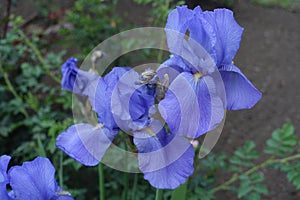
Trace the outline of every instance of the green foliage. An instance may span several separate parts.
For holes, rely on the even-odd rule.
[[[294,135],[294,127],[290,124],[286,124],[280,129],[276,129],[272,134],[272,138],[267,140],[267,146],[264,151],[266,153],[282,157],[288,156],[287,155],[293,151],[298,142],[297,138]]]
[[[8,32],[5,38],[0,40],[0,57],[1,61],[0,68],[0,94],[1,98],[0,107],[0,114],[2,117],[0,121],[0,147],[1,155],[6,154],[11,155],[17,160],[23,161],[30,160],[39,155],[50,158],[57,169],[60,169],[61,157],[61,153],[55,146],[56,136],[72,124],[71,111],[71,94],[61,90],[61,86],[51,77],[60,75],[60,67],[63,61],[64,52],[47,52],[43,55],[39,49],[45,49],[45,42],[42,33],[26,36],[18,26],[23,20],[19,17],[10,17],[13,29]],[[68,166],[79,165],[73,159]],[[64,176],[66,181],[69,176]]]
[[[272,134],[271,139],[268,140],[265,149],[266,155],[263,156],[272,155],[267,159],[261,162],[263,155],[255,150],[256,144],[252,141],[247,141],[243,146],[238,148],[231,156],[224,154],[215,154],[211,153],[204,159],[195,161],[195,172],[189,182],[187,195],[187,199],[200,200],[208,200],[215,199],[216,192],[224,190],[228,190],[235,193],[239,199],[250,200],[259,200],[268,195],[269,191],[264,182],[265,178],[261,170],[268,167],[283,171],[287,176],[287,180],[295,185],[296,189],[300,189],[300,166],[299,141],[294,132],[294,127],[289,123],[283,125],[281,129],[276,129]],[[217,171],[224,171],[225,168],[232,176],[226,181],[216,187],[216,183],[220,181],[216,175]]]
[[[241,171],[241,167],[252,167],[255,165],[252,161],[253,159],[257,159],[259,156],[258,152],[254,150],[255,146],[255,143],[252,141],[247,141],[243,147],[239,148],[235,151],[233,156],[229,159],[231,165],[229,166],[229,170],[233,171],[237,171],[239,172]]]
[[[234,189],[237,193],[239,199],[240,198],[247,200],[254,200],[261,199],[261,194],[267,195],[268,194],[268,190],[267,188],[262,182],[264,179],[263,175],[259,173],[254,173],[250,175],[242,174],[239,178],[240,183],[238,188]]]
[[[75,27],[72,29],[65,29],[61,32],[66,35],[68,40],[72,43],[72,48],[74,48],[74,41],[82,54],[79,54],[80,58],[84,58],[94,47],[109,37],[119,32],[119,25],[121,21],[119,17],[117,16],[115,8],[118,1],[119,0],[115,0],[108,2],[101,0],[92,0],[88,1],[84,0],[79,0],[75,2],[74,6],[67,15],[67,21]]]
[[[154,1],[148,0],[134,0],[136,3],[144,5],[151,5],[152,9],[151,10],[151,14],[152,16],[150,20],[153,25],[157,26],[161,26],[163,27],[165,25],[166,21],[168,15],[175,6],[183,5],[186,2],[182,1],[178,1],[175,3],[169,0],[158,0]]]
[[[281,170],[286,173],[288,181],[294,184],[297,190],[300,190],[300,162],[298,161],[299,162],[294,162],[290,164],[285,164],[280,167],[280,171]]]

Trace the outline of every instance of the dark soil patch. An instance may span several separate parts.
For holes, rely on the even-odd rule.
[[[257,148],[260,152],[264,148],[266,140],[270,137],[273,130],[282,126],[283,123],[290,122],[295,125],[297,138],[300,138],[300,81],[299,77],[300,73],[299,63],[300,43],[299,38],[300,28],[298,24],[300,19],[300,13],[292,13],[282,9],[272,8],[265,8],[254,6],[246,1],[240,1],[234,8],[236,18],[239,24],[245,28],[240,49],[235,59],[235,63],[247,76],[263,94],[263,98],[253,109],[240,111],[231,111],[227,112],[227,116],[223,132],[217,145],[216,151],[229,153],[234,151],[238,147],[245,143],[246,140],[253,140],[257,143]],[[274,171],[265,170],[261,172],[265,175],[266,182],[271,194],[263,199],[281,200],[285,199],[289,200],[300,199],[299,194],[293,186],[287,182],[285,175]],[[219,199],[234,199],[228,192],[220,192]]]

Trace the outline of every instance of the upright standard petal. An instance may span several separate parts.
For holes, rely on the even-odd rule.
[[[55,170],[51,163],[47,158],[37,157],[36,159],[30,162],[24,162],[22,166],[15,166],[10,169],[8,174],[9,176],[10,184],[13,190],[16,199],[27,199],[36,200],[47,199],[51,199],[57,196],[57,192],[58,188],[57,182],[55,180]]]
[[[222,120],[224,116],[224,102],[222,98],[223,93],[219,92],[218,87],[218,83],[211,77],[207,75],[206,76],[198,77],[200,75],[184,72],[177,76],[170,86],[163,100],[161,100],[158,107],[162,116],[167,123],[172,133],[191,138],[196,138],[205,133],[215,128]]]
[[[192,20],[190,22],[188,29],[190,33],[190,39],[197,43],[197,44],[205,49],[209,55],[215,59],[216,54],[215,50],[215,46],[217,41],[217,36],[214,29],[210,23],[204,18],[202,16],[202,10],[200,13],[195,11],[196,9],[194,11],[196,14]],[[199,55],[195,55],[200,58],[204,56],[203,55]],[[197,48],[196,50],[195,54],[196,52],[197,54]]]
[[[209,22],[214,29],[217,39],[215,48],[216,52],[217,62],[216,60],[217,66],[224,64],[230,64],[232,61],[239,47],[243,29],[242,27],[238,25],[233,16],[233,12],[227,9],[215,9],[213,12],[209,11],[203,12],[200,17],[204,17],[205,20]]]
[[[168,46],[170,50],[171,53],[177,52],[181,51],[178,49],[181,47],[181,43],[185,36],[190,19],[194,16],[193,11],[187,8],[187,6],[177,6],[168,16],[168,17],[165,29],[167,37]]]
[[[261,92],[256,89],[253,85],[244,75],[237,67],[232,64],[230,65],[226,65],[219,68],[222,78],[223,79],[226,92],[227,109],[230,110],[235,110],[251,108],[260,100],[262,96]]]
[[[6,186],[9,182],[8,181],[7,173],[7,169],[9,162],[11,158],[10,156],[4,155],[0,157],[0,199],[3,200],[8,200],[10,199],[7,192]]]
[[[77,161],[87,166],[94,166],[98,164],[101,160],[112,141],[117,134],[117,131],[112,131],[104,127],[95,127],[89,124],[85,124],[81,123],[82,124],[76,124],[70,127],[64,132],[57,137],[56,142],[57,147],[63,151],[71,157]]]
[[[166,26],[165,28],[167,29],[171,29],[182,33],[186,33],[185,32],[189,24],[189,20],[193,17],[194,14],[192,10],[188,9],[188,7],[186,6],[177,6],[168,16]]]
[[[73,89],[76,78],[78,71],[77,63],[77,59],[72,57],[73,58],[69,58],[61,67],[62,77],[62,89],[70,91],[73,91]]]
[[[185,182],[186,182],[187,178],[192,174],[194,170],[193,165],[194,154],[194,150],[192,146],[186,138],[166,133],[165,129],[161,122],[154,120],[149,126],[144,129],[140,131],[134,132],[134,143],[139,151],[138,157],[140,170],[144,173],[144,177],[153,187],[163,189],[174,189]]]

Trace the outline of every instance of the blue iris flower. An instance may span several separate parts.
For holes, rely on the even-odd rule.
[[[121,76],[128,71],[128,68],[117,67],[104,77],[100,77],[89,79],[89,77],[93,77],[92,73],[88,72],[82,73],[79,75],[81,80],[89,80],[92,82],[81,82],[80,88],[86,88],[82,90],[78,89],[76,84],[72,89],[78,92],[76,93],[83,96],[88,96],[93,110],[98,114],[98,125],[94,125],[86,123],[81,123],[73,125],[57,137],[56,143],[57,147],[61,149],[71,157],[81,163],[87,166],[95,166],[100,162],[110,144],[117,134],[120,128],[116,124],[111,111],[111,95],[115,85]],[[73,75],[70,73],[66,74],[63,74],[63,79],[67,82],[73,80]]]
[[[138,156],[140,170],[144,173],[145,179],[149,181],[151,185],[157,188],[164,188],[173,189],[184,183],[194,170],[193,165],[194,150],[188,139],[171,133],[167,133],[163,123],[153,118],[156,112],[155,103],[155,90],[154,83],[146,83],[137,72],[126,67],[115,67],[112,71],[103,77],[98,77],[98,82],[94,94],[87,94],[84,91],[79,95],[88,96],[91,102],[92,108],[98,115],[98,126],[84,123],[76,124],[70,127],[58,136],[56,143],[57,147],[61,149],[71,157],[84,165],[91,166],[97,165],[101,160],[120,129],[132,135],[135,144],[139,153]],[[63,79],[68,82],[72,77],[71,73],[63,74]],[[88,88],[89,83],[82,82],[82,88]],[[82,76],[81,79],[86,80]]]
[[[190,38],[201,45],[210,55],[213,59],[223,79],[226,92],[227,109],[234,110],[249,108],[253,107],[261,98],[261,94],[251,83],[239,69],[233,64],[233,60],[239,48],[243,30],[243,28],[238,25],[234,18],[232,11],[225,9],[216,9],[213,11],[205,11],[203,12],[199,6],[192,10],[188,9],[185,5],[180,7],[178,7],[169,14],[166,27],[166,31],[168,40],[168,44],[171,52],[175,52],[177,54],[183,51],[184,45],[179,45],[174,42],[180,40],[179,44],[182,44],[184,35],[175,34],[167,30],[172,30],[184,34],[188,33]],[[172,58],[168,62],[184,70],[188,67],[184,65],[175,65],[179,58]],[[201,54],[197,55],[197,52],[194,52],[195,59],[201,58]],[[173,40],[175,36],[177,40]]]
[[[212,12],[202,12],[200,6],[191,11],[185,6],[175,8],[169,15],[166,27],[167,40],[170,51],[174,56],[162,64],[156,72],[150,69],[141,74],[127,67],[116,67],[109,73],[103,77],[78,69],[76,59],[70,58],[62,67],[62,88],[83,96],[87,96],[93,109],[97,114],[98,124],[79,123],[72,126],[58,136],[56,145],[71,157],[84,165],[91,166],[97,165],[102,159],[105,153],[120,130],[133,136],[133,142],[138,152],[139,169],[144,173],[144,177],[153,187],[173,189],[184,183],[193,172],[194,149],[187,138],[195,138],[217,127],[224,117],[226,108],[233,110],[253,107],[261,97],[261,94],[232,62],[238,49],[243,29],[235,22],[232,12],[226,9],[217,9]],[[166,128],[165,121],[170,128]]]
[[[55,180],[55,170],[53,166],[50,161],[46,158],[38,157],[30,162],[25,162],[20,166],[15,166],[11,167],[7,173],[8,164],[11,158],[8,156],[4,155],[0,157],[0,199],[3,200],[26,199],[37,200],[73,200],[72,196],[67,192],[60,188]],[[11,186],[12,190],[8,192],[6,188],[8,184]]]
[[[243,30],[236,22],[231,11],[226,9],[217,9],[203,12],[200,7],[190,10],[186,6],[176,7],[169,15],[166,26],[167,41],[170,51],[174,56],[168,60],[157,70],[160,77],[167,73],[170,78],[170,86],[164,98],[159,104],[160,111],[168,124],[172,132],[194,138],[216,127],[222,119],[224,115],[223,109],[234,110],[249,108],[253,107],[261,99],[261,94],[244,75],[233,63],[233,59],[238,49]],[[214,79],[215,70],[219,71],[225,90],[226,98],[222,98],[222,92],[218,89],[220,83]],[[200,116],[191,117],[191,113],[195,113],[194,109],[199,110]],[[192,123],[186,122],[193,117],[193,122],[198,124],[196,128]],[[190,92],[184,92],[185,96],[180,97],[180,93],[186,90],[187,87]],[[184,125],[179,127],[180,123]]]

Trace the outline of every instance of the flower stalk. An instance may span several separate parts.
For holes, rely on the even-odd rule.
[[[99,184],[99,198],[100,200],[104,200],[105,198],[105,193],[104,182],[104,178],[103,167],[102,163],[99,163],[98,168]]]
[[[59,84],[61,84],[61,83],[60,79],[56,76],[47,68],[47,64],[45,60],[43,58],[40,51],[36,48],[34,44],[32,43],[21,29],[18,29],[18,33],[24,41],[27,46],[31,48],[36,55],[38,60],[42,65],[43,69],[47,74],[48,75],[55,81]]]
[[[0,65],[0,72],[3,74],[4,80],[7,86],[7,89],[13,94],[16,99],[18,99],[22,104],[23,102],[23,98],[22,100],[21,96],[19,96],[12,84],[8,76],[7,72],[5,72],[1,64]],[[29,116],[28,112],[24,109],[21,110],[21,111],[26,118],[30,117]]]
[[[162,200],[162,196],[163,190],[162,189],[158,189],[157,187],[156,191],[156,195],[155,200]]]

